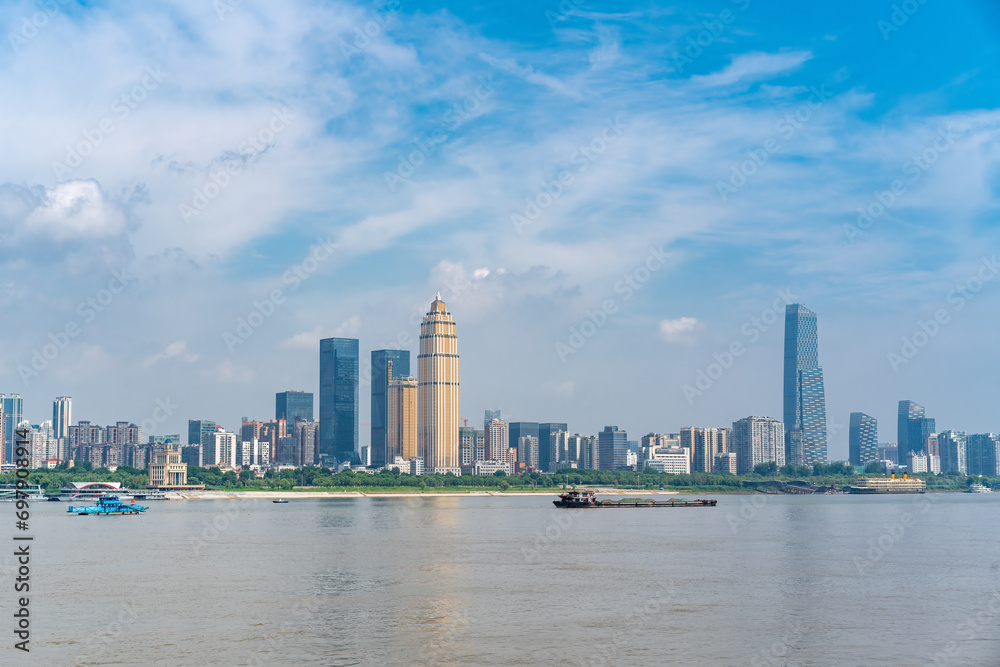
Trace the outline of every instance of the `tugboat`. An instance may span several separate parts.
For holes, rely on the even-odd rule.
[[[593,491],[574,491],[561,494],[558,500],[553,501],[554,506],[562,508],[585,508],[660,507],[713,507],[717,505],[717,500],[688,500],[676,499],[661,501],[645,499],[597,500]]]
[[[97,498],[97,504],[92,506],[71,506],[67,508],[67,512],[79,515],[135,515],[146,511],[146,507],[134,504],[134,500],[128,503],[124,503],[115,495],[105,495]]]

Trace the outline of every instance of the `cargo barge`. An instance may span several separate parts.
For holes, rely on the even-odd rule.
[[[570,491],[560,495],[558,500],[553,501],[554,506],[562,508],[629,508],[652,507],[713,507],[717,505],[717,500],[686,500],[676,499],[661,501],[646,499],[598,500],[592,491]]]

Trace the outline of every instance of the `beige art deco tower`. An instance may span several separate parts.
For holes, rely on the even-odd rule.
[[[418,441],[419,455],[423,457],[425,466],[429,472],[460,474],[459,447],[459,362],[455,322],[438,293],[428,312],[422,320],[418,360]]]

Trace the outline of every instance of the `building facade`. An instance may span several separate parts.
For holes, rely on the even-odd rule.
[[[598,434],[599,464],[599,470],[628,470],[628,457],[627,432],[619,429],[615,426],[607,426]]]
[[[360,460],[359,437],[359,340],[349,338],[328,338],[320,340],[319,437],[318,456],[323,466],[332,468],[341,463],[357,464]]]
[[[956,472],[967,475],[967,440],[964,432],[949,430],[938,434],[938,443],[940,454],[941,473]]]
[[[386,425],[385,436],[386,460],[393,461],[398,456],[408,461],[418,457],[417,423],[418,417],[417,401],[418,383],[416,378],[409,376],[394,377],[388,383],[386,398]]]
[[[879,449],[877,433],[877,419],[861,412],[852,412],[850,416],[849,429],[849,460],[852,465],[859,466],[866,466],[869,462],[879,460]]]
[[[825,397],[823,371],[818,362],[818,331],[816,314],[801,304],[786,305],[784,349],[783,404],[783,418],[785,434],[785,460],[795,465],[821,463],[827,462],[827,443]]]
[[[390,453],[390,448],[387,444],[389,411],[388,405],[390,384],[396,378],[410,377],[410,350],[383,349],[371,351],[371,383],[370,430],[371,466],[381,467],[388,461],[392,461],[397,454]]]
[[[997,476],[1000,472],[1000,436],[991,433],[983,434],[969,434],[966,439],[967,469],[967,474],[972,475]]]
[[[761,463],[775,462],[779,467],[785,465],[785,437],[784,424],[772,418],[752,416],[733,422],[732,433],[733,448],[737,456],[737,470],[739,475],[753,472],[755,466]]]
[[[418,358],[418,450],[429,472],[461,474],[459,454],[459,360],[455,320],[438,294],[421,322],[420,347]]]
[[[290,424],[294,424],[297,419],[312,421],[314,412],[314,397],[312,392],[300,391],[284,391],[276,394],[275,409],[275,419],[283,419]]]

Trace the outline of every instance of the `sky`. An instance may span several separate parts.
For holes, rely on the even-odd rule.
[[[6,325],[0,330],[0,392],[21,394],[31,422],[49,419],[55,396],[73,396],[73,421],[146,423],[146,434],[185,433],[188,419],[211,419],[236,429],[241,418],[271,419],[278,390],[318,391],[318,340],[330,336],[358,337],[364,361],[373,349],[400,347],[416,355],[420,320],[438,290],[458,324],[462,415],[478,425],[485,409],[501,408],[508,421],[566,421],[571,432],[590,434],[614,424],[637,437],[687,426],[726,426],[749,414],[781,418],[784,305],[802,302],[819,316],[819,360],[825,371],[830,459],[846,459],[849,412],[863,411],[879,419],[879,441],[895,441],[896,402],[906,398],[924,405],[941,430],[1000,431],[997,402],[1000,252],[1000,7],[987,0],[836,3],[813,6],[760,0],[660,3],[390,1],[377,3],[152,0],[140,3],[53,0],[0,5],[0,297]],[[368,444],[369,391],[362,363],[360,445]]]

